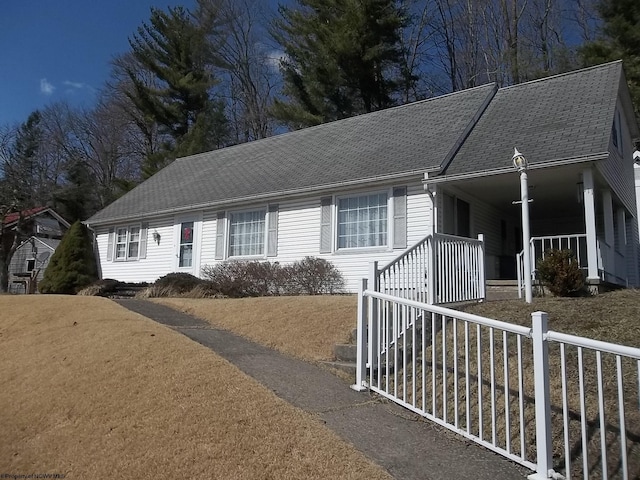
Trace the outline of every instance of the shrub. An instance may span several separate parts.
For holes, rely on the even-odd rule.
[[[544,287],[547,287],[555,296],[570,296],[578,293],[584,288],[584,281],[583,274],[572,251],[566,250],[549,249],[545,253],[544,259],[539,261],[537,267],[537,273]]]
[[[73,294],[92,283],[98,279],[97,268],[92,244],[92,240],[87,228],[77,220],[65,234],[53,255],[45,271],[43,279],[39,284],[39,292],[44,293]]]
[[[340,293],[344,287],[344,280],[342,275],[339,270],[328,261],[324,259],[308,256],[301,260],[296,262],[287,268],[291,282],[297,293],[312,295],[329,294]]]
[[[284,267],[277,263],[250,261],[230,261],[211,266],[205,266],[202,270],[203,276],[212,283],[214,289],[222,295],[235,298],[252,296],[293,295],[306,294],[311,295],[340,293],[344,286],[344,281],[340,272],[329,262],[323,259],[311,257],[306,258]]]
[[[202,270],[203,276],[211,282],[214,288],[222,295],[237,298],[244,297],[273,295],[278,293],[278,283],[279,265],[268,262],[246,261],[230,261],[211,266],[205,266]]]
[[[153,285],[156,289],[161,290],[171,291],[177,294],[181,294],[191,290],[205,282],[205,281],[191,274],[175,272],[176,273],[170,273],[158,279]]]

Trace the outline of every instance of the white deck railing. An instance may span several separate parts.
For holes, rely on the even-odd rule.
[[[358,308],[358,363],[355,390],[369,389],[403,406],[536,472],[531,478],[559,478],[554,470],[569,478],[636,478],[640,473],[640,349],[591,340],[547,330],[547,314],[540,312],[532,313],[532,327],[526,327],[368,290],[364,279],[360,289]],[[606,398],[615,398],[615,402],[605,403]]]
[[[434,304],[442,304],[466,301],[481,300],[485,298],[484,246],[482,235],[478,235],[478,240],[442,234],[435,234],[428,236],[388,264],[379,270],[375,267],[376,288],[379,292],[407,299]]]
[[[550,249],[564,250],[564,249],[572,251],[581,269],[586,269],[588,265],[587,257],[586,234],[571,234],[567,235],[563,235],[532,237],[530,241],[531,274],[534,281],[537,263],[545,257],[545,252]],[[524,252],[522,251],[516,255],[518,287],[519,296],[521,299],[524,289],[524,281],[525,275],[523,258]]]

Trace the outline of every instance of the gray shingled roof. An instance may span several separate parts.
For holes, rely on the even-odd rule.
[[[623,75],[621,61],[496,90],[492,84],[394,108],[330,123],[249,143],[179,159],[89,219],[88,224],[105,224],[127,219],[148,217],[174,211],[228,204],[262,198],[275,198],[289,194],[421,173],[428,171],[441,174],[433,178],[437,181],[468,175],[479,175],[513,170],[510,161],[515,145],[524,153],[531,164],[596,157],[607,153],[618,92]]]
[[[147,217],[190,207],[210,206],[248,199],[281,195],[303,190],[309,190],[405,174],[420,174],[426,170],[439,168],[455,150],[497,88],[491,84],[444,96],[355,117],[177,160],[89,219],[88,224],[103,224],[130,218]]]
[[[524,153],[530,164],[595,156],[607,152],[622,73],[622,62],[616,62],[500,89],[463,145],[442,174],[448,176],[486,173],[505,168],[512,171],[510,160],[515,146]]]

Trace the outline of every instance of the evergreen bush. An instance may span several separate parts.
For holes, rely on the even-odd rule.
[[[77,220],[66,233],[52,256],[44,274],[43,279],[39,284],[39,291],[43,293],[66,294],[75,294],[81,289],[98,280],[97,267],[92,245],[92,239],[86,226]]]
[[[548,288],[553,295],[560,296],[569,296],[574,295],[582,291],[584,287],[584,281],[583,274],[578,265],[576,258],[571,250],[565,250],[550,249],[545,252],[544,258],[538,262],[537,269],[537,274],[541,281],[543,286]]]

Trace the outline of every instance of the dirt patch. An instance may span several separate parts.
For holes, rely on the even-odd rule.
[[[214,353],[176,333],[102,298],[51,296],[1,296],[0,301],[0,426],[0,472],[17,474],[60,473],[71,479],[115,477],[136,479],[179,478],[201,479],[224,478],[324,479],[328,478],[375,479],[389,478],[386,473],[319,423],[315,418],[287,404]]]
[[[189,299],[181,298],[153,299],[155,301],[203,319],[216,327],[231,331],[251,340],[289,355],[309,361],[329,360],[333,358],[333,346],[337,343],[347,342],[351,332],[356,327],[357,301],[356,296],[296,296],[292,297],[272,297],[233,299]]]

